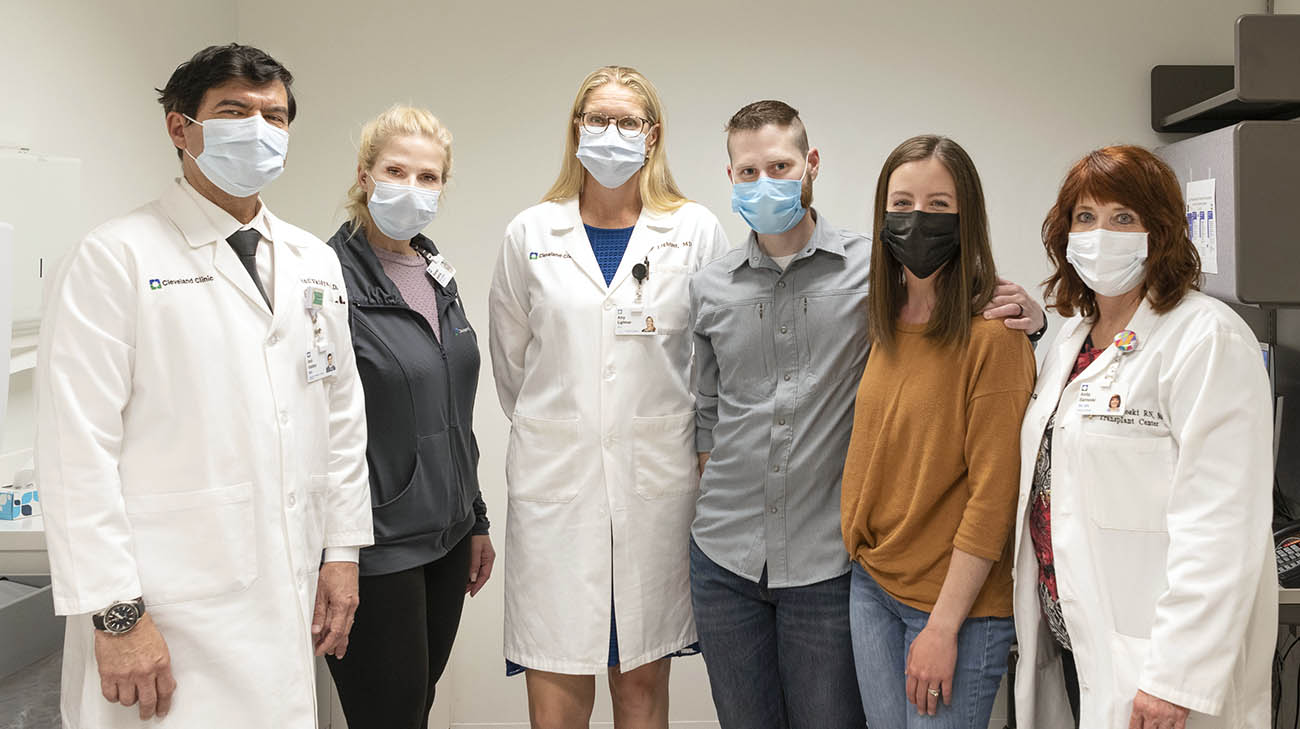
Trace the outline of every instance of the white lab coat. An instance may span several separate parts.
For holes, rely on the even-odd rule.
[[[65,727],[92,729],[141,726],[137,709],[108,703],[101,695],[89,615],[117,600],[142,596],[170,651],[176,687],[171,712],[157,727],[311,729],[316,715],[310,623],[323,548],[371,544],[364,405],[350,345],[346,293],[336,255],[316,237],[265,213],[274,247],[274,316],[236,255],[178,181],[158,200],[95,229],[69,254],[51,284],[42,330],[37,374],[38,412],[37,460],[57,613],[68,615],[63,666],[62,714]],[[304,356],[314,340],[302,295],[309,285],[325,288],[323,319],[337,372],[308,385]]]
[[[1056,643],[1048,631],[1037,596],[1038,565],[1028,528],[1028,506],[1036,457],[1048,417],[1057,409],[1052,446],[1052,543],[1059,595],[1081,682],[1081,726],[1090,728],[1128,729],[1134,696],[1139,689],[1192,710],[1187,729],[1265,727],[1270,719],[1270,669],[1277,627],[1277,583],[1270,530],[1272,477],[1272,411],[1267,378],[1258,344],[1247,325],[1223,303],[1193,291],[1170,312],[1158,316],[1145,300],[1127,328],[1137,334],[1137,351],[1122,355],[1113,344],[1072,383],[1065,384],[1091,325],[1077,317],[1067,321],[1048,352],[1021,429],[1022,460],[1015,554],[1015,616],[1020,655],[1015,688],[1018,726],[1042,729],[1072,727]],[[1096,391],[1117,357],[1116,388],[1123,396],[1122,417],[1085,416],[1075,409],[1082,385]]]
[[[612,589],[622,670],[627,671],[673,653],[697,640],[689,598],[688,552],[689,530],[698,489],[688,288],[689,275],[726,250],[726,238],[715,216],[694,202],[668,213],[642,212],[611,286],[606,287],[574,201],[543,203],[522,212],[509,225],[490,294],[491,355],[501,405],[512,422],[506,466],[508,501],[505,558],[505,656],[528,668],[568,674],[603,674],[607,667]],[[631,269],[648,258],[651,266],[642,291],[644,314],[653,316],[658,333],[652,337],[614,334],[616,306],[634,306],[638,288]]]

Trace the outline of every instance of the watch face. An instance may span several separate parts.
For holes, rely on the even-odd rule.
[[[120,603],[113,606],[104,614],[103,623],[106,630],[111,633],[121,633],[130,630],[139,621],[139,612],[136,606],[130,603]]]

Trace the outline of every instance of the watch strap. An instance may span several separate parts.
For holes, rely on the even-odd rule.
[[[132,604],[136,607],[137,613],[137,624],[147,611],[142,596],[131,600],[121,601],[114,602],[106,608],[91,615],[92,625],[94,629],[99,631],[108,632],[104,623],[104,619],[107,613],[115,606],[122,603]]]

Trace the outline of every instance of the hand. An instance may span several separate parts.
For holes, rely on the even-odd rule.
[[[698,458],[698,466],[700,474],[702,475],[705,469],[705,467],[710,458],[711,452],[700,452],[697,454]]]
[[[129,707],[139,702],[139,716],[142,721],[168,715],[176,683],[171,672],[169,651],[150,614],[146,612],[136,626],[128,633],[116,636],[96,629],[94,637],[94,652],[101,680],[101,691],[107,701]]]
[[[471,539],[471,550],[469,578],[465,591],[472,597],[476,596],[491,576],[496,556],[489,535],[473,535]]]
[[[340,659],[344,657],[348,643],[348,638],[359,602],[358,585],[358,564],[354,562],[326,562],[320,569],[315,607],[311,629],[316,656],[331,654]]]
[[[916,706],[918,714],[936,715],[940,694],[945,705],[950,705],[953,679],[957,654],[957,633],[928,624],[914,639],[909,649],[906,664],[906,694],[908,701]],[[938,689],[939,695],[932,694],[931,689]]]
[[[1190,713],[1188,709],[1158,698],[1139,690],[1135,697],[1128,729],[1185,729],[1186,721]]]
[[[982,313],[986,319],[1002,318],[1006,327],[1031,333],[1039,331],[1046,322],[1044,311],[1020,285],[999,277],[999,284],[995,289],[994,296]]]

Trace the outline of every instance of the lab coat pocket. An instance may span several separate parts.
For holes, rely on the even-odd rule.
[[[254,582],[258,575],[252,482],[225,487],[191,492],[130,494],[126,498],[126,513],[131,526],[138,572],[146,605],[160,605],[199,600],[245,590]]]
[[[1169,437],[1134,437],[1107,435],[1084,432],[1082,457],[1085,467],[1078,482],[1086,484],[1088,513],[1092,521],[1101,528],[1157,532],[1165,532],[1174,461],[1174,444]]]
[[[301,526],[305,529],[304,540],[307,555],[321,555],[324,548],[328,511],[328,489],[329,477],[325,475],[311,475],[307,495],[307,515]],[[319,571],[319,563],[309,559],[305,565],[310,572]]]
[[[695,424],[695,411],[665,416],[632,418],[635,492],[642,498],[649,500],[691,493],[697,490],[699,482],[698,461],[694,446]]]
[[[506,458],[507,493],[509,498],[530,502],[553,503],[568,503],[578,495],[581,485],[574,477],[568,461],[581,447],[579,442],[580,422],[578,418],[564,419],[547,419],[530,417],[515,413],[510,420],[512,424]]]
[[[690,308],[688,285],[690,277],[689,271],[683,267],[661,267],[655,271],[650,284],[653,288],[653,293],[649,300],[650,306],[646,309],[655,316],[656,327],[661,333],[681,331],[685,330]]]
[[[1098,570],[1108,597],[1115,631],[1123,636],[1140,639],[1149,639],[1157,600],[1169,588],[1166,566],[1169,541],[1166,522],[1172,472],[1173,444],[1169,438],[1139,438],[1087,435],[1085,457],[1093,467],[1092,474],[1078,482],[1086,484],[1087,513],[1096,528],[1094,543]]]

